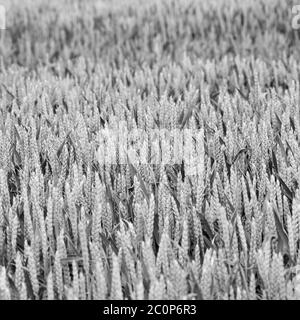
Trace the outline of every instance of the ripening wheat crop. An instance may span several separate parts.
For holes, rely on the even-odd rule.
[[[261,0],[183,1],[43,1],[14,1],[8,11],[7,29],[1,31],[0,56],[0,299],[244,299],[300,299],[300,96],[299,31],[291,29],[291,5],[286,1]]]

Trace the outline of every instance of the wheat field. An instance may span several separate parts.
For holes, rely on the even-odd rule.
[[[0,30],[0,299],[43,300],[120,300],[167,299],[268,300],[300,299],[300,83],[300,32],[292,29],[292,2],[267,0],[159,1],[98,1],[94,0],[80,1],[14,1],[6,1],[7,30]]]

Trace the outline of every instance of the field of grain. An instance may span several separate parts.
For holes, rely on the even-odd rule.
[[[2,1],[7,10],[7,30],[0,30],[0,299],[45,300],[62,299],[94,300],[115,299],[202,299],[233,300],[300,299],[300,31],[292,29],[292,1],[268,0],[191,0],[137,1],[58,0],[46,1]]]

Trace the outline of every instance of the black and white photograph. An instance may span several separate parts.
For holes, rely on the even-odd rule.
[[[124,316],[129,319],[149,315],[156,317],[170,316],[199,317],[203,300],[300,300],[300,1],[272,0],[0,0],[0,300],[55,300],[68,301],[96,300],[105,302],[99,310],[97,319]],[[148,301],[144,309],[133,301]]]

